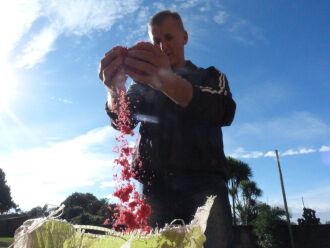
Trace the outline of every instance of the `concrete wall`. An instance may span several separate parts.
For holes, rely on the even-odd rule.
[[[330,225],[328,224],[326,225],[321,225],[299,226],[292,226],[292,227],[294,238],[295,247],[300,248],[298,247],[305,248],[330,248]]]
[[[23,224],[24,221],[28,219],[28,217],[26,216],[9,216],[6,218],[0,218],[0,237],[13,237],[16,229]]]
[[[294,239],[295,248],[330,248],[330,224],[320,225],[303,226],[293,225],[292,228]],[[254,236],[252,231],[253,227],[251,226],[234,226],[235,242],[235,248],[256,248],[256,239]],[[291,248],[289,234],[287,226],[282,226],[280,232],[284,234],[284,243],[282,248]]]
[[[235,248],[255,248],[256,246],[256,241],[255,237],[252,232],[253,228],[252,226],[234,226],[233,230],[234,234],[234,240]]]

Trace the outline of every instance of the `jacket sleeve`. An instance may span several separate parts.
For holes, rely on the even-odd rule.
[[[134,82],[129,88],[125,95],[126,99],[127,104],[128,102],[129,118],[130,119],[129,128],[132,130],[136,127],[139,121],[137,117],[142,108],[143,102],[142,94],[138,84]],[[118,116],[116,112],[112,111],[108,108],[108,102],[106,102],[105,107],[105,109],[111,121],[111,126],[118,130],[119,129],[118,124]]]
[[[236,109],[236,104],[232,97],[228,83],[228,81],[225,74],[219,71],[214,67],[209,67],[205,72],[205,76],[202,77],[202,83],[193,85],[193,96],[191,101],[188,105],[185,110],[187,117],[190,121],[195,122],[203,123],[207,125],[222,126],[229,126],[233,121]]]

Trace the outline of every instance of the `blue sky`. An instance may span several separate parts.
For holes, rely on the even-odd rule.
[[[330,22],[328,1],[215,1],[210,0],[166,1],[159,2],[138,0],[118,1],[113,0],[57,1],[45,0],[11,1],[7,0],[0,3],[0,115],[0,166],[5,172],[15,201],[25,210],[47,203],[58,204],[73,192],[90,192],[100,197],[110,197],[114,186],[112,181],[113,161],[116,155],[112,151],[116,133],[109,125],[109,121],[104,111],[106,92],[97,75],[98,64],[104,53],[113,46],[119,44],[130,46],[141,40],[147,40],[146,24],[150,16],[159,10],[167,8],[180,11],[189,34],[189,41],[186,47],[186,57],[202,68],[213,65],[227,74],[233,95],[238,105],[236,117],[232,126],[224,129],[225,153],[247,162],[254,172],[254,179],[263,191],[262,200],[273,205],[282,205],[279,177],[273,151],[277,148],[280,153],[289,207],[295,222],[302,212],[302,196],[306,206],[315,209],[322,222],[330,221],[330,120],[329,109],[330,77]]]

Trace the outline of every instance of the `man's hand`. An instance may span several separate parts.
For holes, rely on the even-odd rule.
[[[126,58],[124,59],[125,69],[127,74],[136,81],[140,83],[147,84],[152,87],[156,89],[161,89],[162,83],[161,77],[166,74],[172,73],[170,62],[166,54],[162,52],[159,46],[155,46],[148,42],[141,42],[129,49]]]
[[[99,77],[110,91],[114,91],[121,90],[125,89],[125,84],[127,77],[125,74],[125,71],[123,63],[124,63],[124,58],[127,52],[127,51],[126,47],[116,46],[106,53],[104,57],[101,61],[99,67]]]

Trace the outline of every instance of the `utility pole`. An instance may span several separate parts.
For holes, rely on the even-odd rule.
[[[290,219],[288,209],[286,197],[285,191],[283,178],[281,168],[279,157],[278,150],[275,150],[277,161],[279,171],[281,186],[283,199],[285,208],[287,221],[288,225],[290,239],[291,245],[292,248],[295,248],[294,244],[292,228],[290,223]]]
[[[303,208],[305,208],[304,199],[302,196],[302,200]]]

